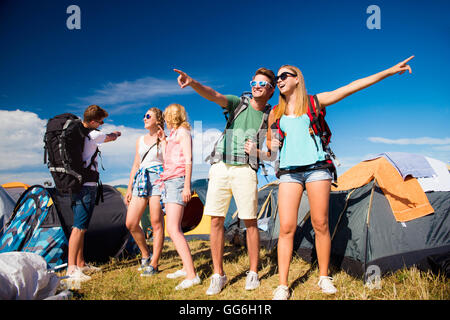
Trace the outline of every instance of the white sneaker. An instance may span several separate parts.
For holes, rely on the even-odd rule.
[[[259,278],[258,280],[258,275],[257,273],[253,271],[248,271],[250,272],[247,272],[246,284],[245,289],[248,290],[253,290],[259,287],[260,283]]]
[[[85,264],[84,266],[79,269],[84,273],[93,273],[101,271],[101,268],[99,268],[89,264]]]
[[[272,300],[286,300],[289,298],[290,294],[289,289],[287,286],[283,285],[279,285],[274,291],[274,295]]]
[[[197,274],[194,279],[187,279],[183,280],[180,284],[175,287],[175,290],[181,290],[189,288],[193,286],[201,283],[201,280]]]
[[[211,276],[211,282],[209,287],[207,291],[206,292],[207,295],[214,295],[220,293],[224,287],[227,282],[227,278],[226,275],[220,276],[220,274],[217,274],[217,273]]]
[[[71,273],[67,273],[66,275],[68,280],[77,281],[82,282],[91,280],[91,277],[87,275],[85,275],[77,266]]]
[[[170,279],[175,279],[180,277],[184,277],[188,274],[183,270],[177,270],[176,272],[167,274],[167,276],[166,277]]]
[[[332,283],[333,279],[332,277],[324,276],[320,276],[319,283],[318,281],[318,286],[321,288],[323,293],[328,294],[333,294],[337,292],[337,290]]]

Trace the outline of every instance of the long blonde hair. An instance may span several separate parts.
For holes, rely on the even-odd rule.
[[[181,105],[179,104],[173,103],[166,107],[166,108],[163,113],[165,122],[175,129],[182,127],[188,130],[192,129],[191,128],[187,120],[187,114],[185,108]]]
[[[304,78],[302,73],[297,67],[290,65],[283,65],[279,70],[283,69],[287,69],[298,76],[299,82],[296,87],[297,97],[295,104],[294,114],[297,116],[300,116],[307,113],[308,107],[308,95],[306,90]],[[279,102],[277,107],[274,111],[274,116],[275,120],[281,118],[281,116],[285,114],[286,110],[286,99],[284,95],[280,93],[279,98]]]

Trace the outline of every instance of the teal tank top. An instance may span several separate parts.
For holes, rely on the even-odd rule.
[[[320,139],[316,134],[313,139],[309,130],[310,124],[310,120],[307,114],[303,115],[298,117],[294,116],[289,116],[283,115],[280,120],[280,128],[285,134],[283,145],[280,151],[280,168],[285,169],[289,169],[294,167],[310,165],[316,163],[316,162],[325,160],[325,154],[322,147]]]

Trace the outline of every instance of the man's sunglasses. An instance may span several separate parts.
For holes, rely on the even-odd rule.
[[[250,86],[253,87],[257,86],[257,85],[261,87],[265,87],[267,86],[272,87],[272,86],[269,82],[265,81],[257,81],[254,80],[250,81]]]
[[[297,75],[293,73],[288,72],[284,72],[280,74],[281,75],[276,76],[276,81],[281,80],[285,81],[288,76],[296,77]]]

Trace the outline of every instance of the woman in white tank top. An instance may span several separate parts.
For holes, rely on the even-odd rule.
[[[144,116],[144,121],[145,127],[149,132],[145,135],[137,139],[135,158],[131,169],[127,192],[125,198],[125,202],[128,207],[126,221],[126,225],[138,246],[142,254],[142,259],[141,266],[138,270],[142,271],[141,276],[150,276],[158,272],[158,263],[162,250],[164,238],[164,225],[163,213],[161,207],[161,197],[160,184],[156,183],[163,169],[162,165],[163,161],[163,149],[165,145],[164,134],[164,123],[162,111],[157,108],[150,108]],[[150,219],[153,231],[153,255],[151,254],[146,242],[145,236],[140,224],[141,219],[147,205],[149,205]]]

